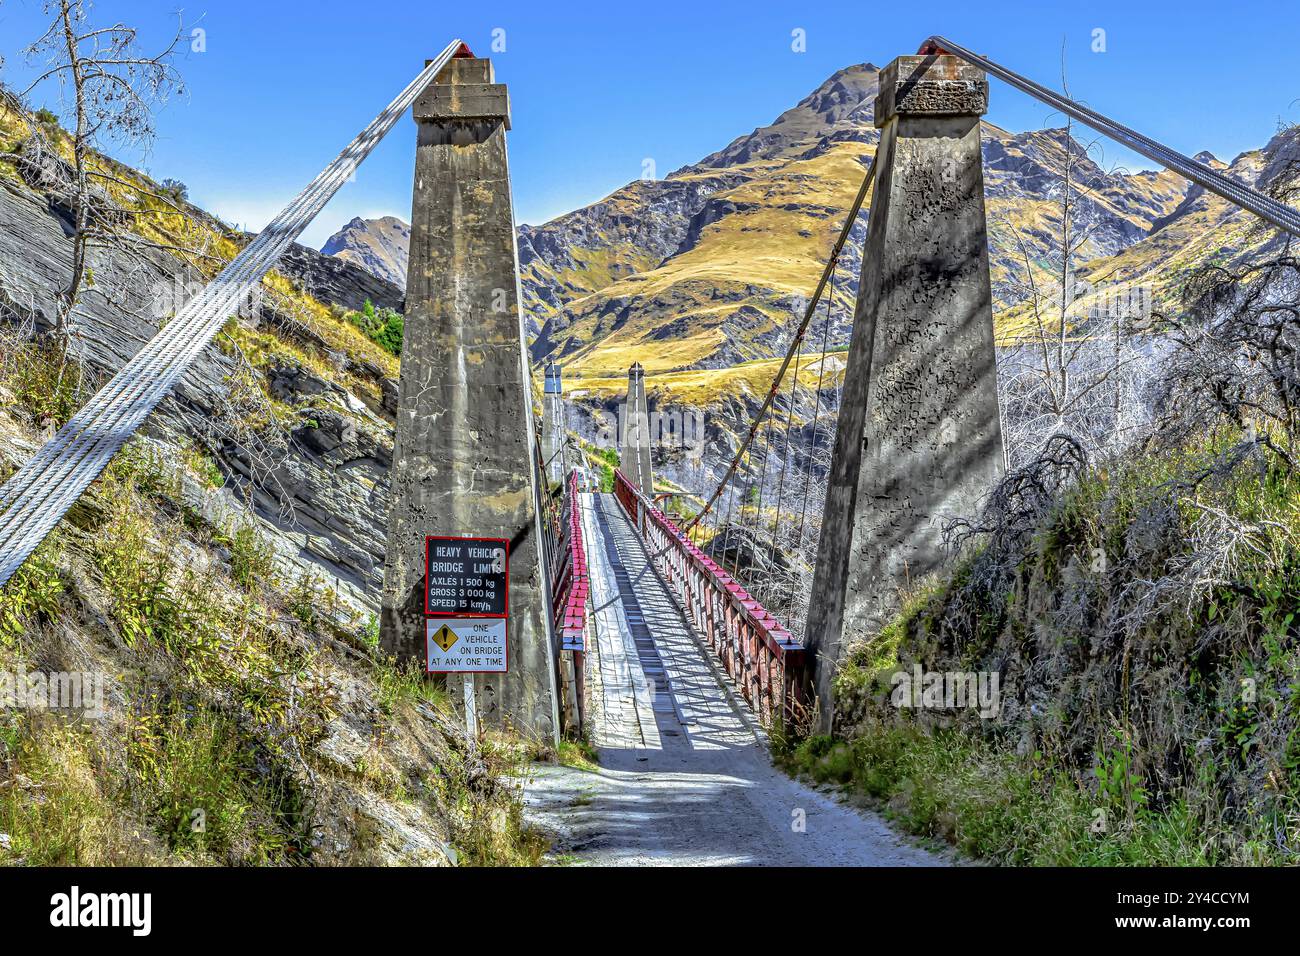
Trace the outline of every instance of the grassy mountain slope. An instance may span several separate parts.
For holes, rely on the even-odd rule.
[[[878,71],[866,64],[844,69],[772,123],[656,183],[633,183],[604,200],[539,227],[521,229],[521,255],[528,302],[541,328],[533,355],[557,360],[578,374],[616,374],[637,359],[651,372],[724,366],[780,352],[805,295],[810,294],[879,139],[871,120]],[[1047,271],[1061,225],[1056,170],[1063,167],[1067,140],[1063,129],[1011,134],[987,123],[983,126],[993,274],[1001,312],[1013,304],[1010,275],[1028,255],[1031,268]],[[1112,256],[1145,237],[1155,224],[1175,211],[1186,194],[1185,184],[1171,174],[1106,172],[1070,140],[1077,191],[1076,229],[1089,231],[1081,258]],[[832,341],[845,341],[860,268],[861,222],[837,272]],[[641,236],[650,223],[657,228],[653,242]]]

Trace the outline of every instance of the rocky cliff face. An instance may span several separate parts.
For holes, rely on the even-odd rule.
[[[401,289],[405,289],[410,236],[410,225],[395,217],[386,216],[379,219],[369,220],[354,218],[322,246],[322,252],[355,264]]]
[[[417,669],[405,669],[375,652],[398,362],[338,315],[365,302],[400,306],[401,290],[348,263],[299,247],[264,281],[262,299],[231,320],[153,415],[0,594],[0,673],[84,673],[103,690],[102,719],[66,720],[34,710],[6,710],[0,749],[0,865],[423,864],[535,862],[542,847],[518,826],[517,792],[494,759],[466,753],[455,721]],[[146,245],[91,250],[91,280],[74,313],[70,363],[61,379],[50,333],[72,266],[66,200],[34,171],[0,161],[0,481],[31,456],[62,419],[138,350],[218,266],[199,256],[197,267]],[[152,238],[228,261],[246,239],[190,206],[184,214],[152,217],[172,232]],[[95,200],[135,230],[142,197],[108,193]],[[5,150],[32,121],[0,107],[0,138]],[[191,830],[191,807],[206,813],[204,830]],[[114,165],[115,177],[143,182],[139,173]]]
[[[343,353],[318,328],[328,320],[318,317],[310,324],[292,299],[268,299],[240,330],[207,348],[145,427],[168,442],[194,441],[208,449],[229,481],[205,506],[213,513],[235,513],[250,501],[259,526],[289,575],[319,575],[359,609],[377,608],[385,537],[387,470],[391,454],[391,413],[384,408],[385,383],[397,369],[381,367],[373,350]],[[201,278],[177,259],[162,253],[128,255],[101,249],[94,258],[94,284],[77,313],[74,348],[92,380],[106,380],[153,335],[170,311],[171,297]],[[0,178],[0,318],[9,326],[29,323],[37,334],[50,328],[57,313],[57,296],[71,270],[71,248],[62,220],[44,195],[12,180]],[[395,291],[363,273],[357,288],[348,284],[356,267],[337,268],[336,262],[299,246],[288,258],[289,270],[302,274],[304,283],[352,308],[359,296],[397,302]],[[251,375],[281,407],[279,417],[255,436],[241,430],[241,421],[253,411],[242,405],[241,374],[248,357],[230,344],[242,338],[263,343]],[[370,382],[369,395],[357,386]]]
[[[299,283],[311,296],[324,303],[335,304],[351,311],[360,311],[367,300],[376,307],[403,311],[405,297],[402,283],[395,283],[344,257],[320,253],[295,243],[280,260],[279,270]]]

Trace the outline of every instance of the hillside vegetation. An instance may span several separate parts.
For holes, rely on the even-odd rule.
[[[878,634],[861,634],[837,676],[835,736],[788,742],[782,756],[795,771],[851,786],[878,801],[906,827],[1000,862],[1046,864],[1290,864],[1300,851],[1300,439],[1294,355],[1300,340],[1297,262],[1281,239],[1261,239],[1257,225],[1251,244],[1278,249],[1277,256],[1236,267],[1208,266],[1189,279],[1176,311],[1157,318],[1172,347],[1152,391],[1152,421],[1139,442],[1119,453],[1091,462],[1070,434],[1057,433],[994,490],[982,515],[948,529],[960,557],[953,571],[901,595],[902,613]],[[919,701],[896,693],[900,674],[973,675],[1000,679],[1000,700],[988,713],[943,694]],[[1285,177],[1270,183],[1275,193],[1286,191]]]
[[[5,711],[0,730],[0,863],[45,864],[274,863],[506,863],[535,861],[541,848],[521,830],[516,792],[499,778],[530,755],[519,745],[502,740],[471,756],[447,703],[416,668],[401,667],[378,654],[376,620],[351,611],[320,578],[283,576],[253,523],[214,523],[202,513],[206,489],[223,479],[212,461],[196,450],[138,439],[124,449],[68,519],[0,593],[0,672],[103,674],[104,715],[90,718],[36,708]],[[0,382],[0,449],[7,472],[33,449],[33,408]]]
[[[264,280],[262,301],[231,321],[178,388],[0,594],[0,676],[17,706],[0,709],[0,864],[532,864],[540,858],[542,844],[522,826],[516,768],[535,755],[532,745],[496,736],[471,753],[446,701],[417,668],[399,665],[378,653],[377,608],[386,475],[400,318],[387,310],[352,310],[315,297],[300,280],[275,271]],[[215,274],[247,240],[180,197],[150,198],[162,188],[137,172],[98,154],[91,161],[121,181],[102,201],[143,214],[127,217],[144,252],[93,251],[93,278],[77,310],[71,362],[64,367],[48,324],[70,260],[54,204],[10,162],[0,166],[0,409],[0,480],[7,478],[169,315],[154,311],[161,290],[199,283]],[[0,113],[0,152],[19,152],[40,126],[45,140],[65,152],[68,138],[54,124],[10,109]],[[85,701],[41,697],[50,681],[74,679],[97,692]]]

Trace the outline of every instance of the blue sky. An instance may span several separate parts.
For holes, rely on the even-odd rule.
[[[1285,44],[1300,35],[1300,5],[1274,2],[1035,2],[817,3],[699,2],[549,3],[248,0],[100,0],[91,14],[96,23],[120,19],[140,28],[147,47],[170,35],[178,6],[186,26],[203,29],[206,52],[186,51],[178,62],[188,89],[158,116],[159,138],[143,163],[157,178],[174,177],[189,183],[192,200],[252,229],[262,225],[309,179],[454,35],[494,60],[498,80],[509,84],[513,110],[510,155],[518,220],[536,223],[600,198],[639,175],[648,157],[661,176],[768,122],[841,67],[866,60],[881,66],[938,31],[1050,86],[1059,86],[1063,50],[1072,94],[1188,154],[1207,148],[1226,159],[1267,142],[1280,121],[1300,121],[1300,85]],[[352,216],[409,215],[415,126],[402,122],[310,228],[304,239],[316,246]],[[44,21],[40,0],[0,0],[0,48],[5,82],[21,89],[32,70],[20,54]],[[995,81],[988,119],[1013,131],[1060,124],[1045,108]],[[1108,145],[1105,164],[1149,165]],[[58,101],[52,86],[33,95],[37,104]],[[795,29],[807,37],[804,53],[791,49]],[[1093,52],[1095,30],[1105,30],[1105,52]],[[494,30],[504,42],[504,51],[492,51]]]

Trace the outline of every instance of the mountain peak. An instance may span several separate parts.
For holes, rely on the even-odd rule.
[[[828,139],[860,138],[865,140],[874,137],[872,106],[878,90],[879,69],[867,61],[839,69],[790,109],[782,113],[770,124],[738,138],[722,150],[704,158],[689,169],[730,167],[754,161],[787,158],[805,151]]]
[[[389,215],[374,220],[355,217],[324,243],[321,250],[325,255],[332,255],[360,266],[374,275],[405,288],[409,250],[410,226],[396,217]]]

